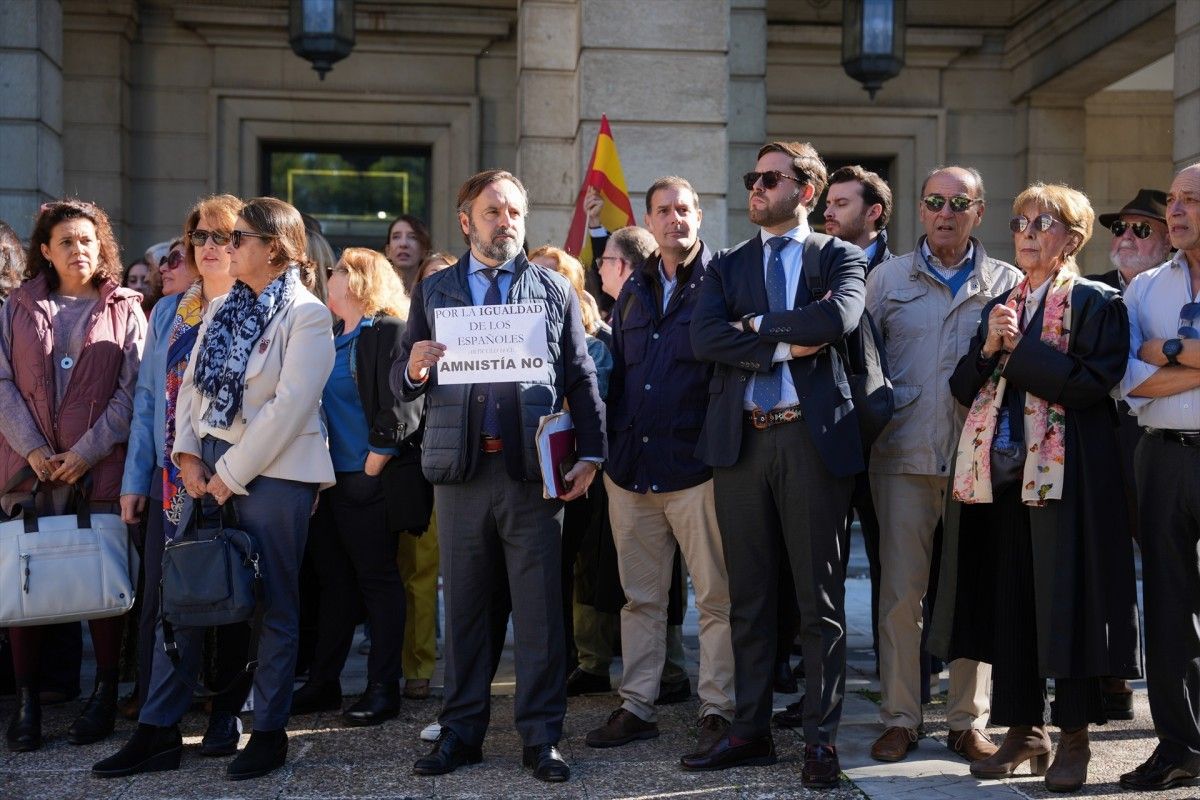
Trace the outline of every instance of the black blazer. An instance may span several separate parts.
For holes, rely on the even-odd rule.
[[[831,297],[810,299],[805,279],[800,279],[794,310],[770,313],[763,271],[763,245],[758,235],[714,257],[703,281],[691,324],[691,341],[697,357],[717,362],[709,387],[709,404],[696,455],[713,467],[733,466],[739,458],[744,416],[743,402],[747,382],[752,375],[769,373],[777,342],[809,346],[835,343],[857,327],[864,310],[866,257],[860,248],[832,237],[821,251],[822,268]],[[788,361],[805,420],[824,464],[837,477],[851,476],[866,469],[847,375],[826,349],[814,356]],[[759,333],[735,330],[730,324],[749,314],[763,314]]]

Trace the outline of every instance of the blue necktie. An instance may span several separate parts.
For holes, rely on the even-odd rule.
[[[487,384],[481,430],[483,435],[494,438],[500,438],[501,434],[500,416],[493,384]],[[490,282],[484,298],[483,305],[498,305],[503,303],[498,282],[499,269],[486,269],[481,271]]]
[[[791,240],[787,237],[772,237],[766,242],[771,251],[766,274],[766,287],[771,312],[788,311],[787,282],[781,255],[781,251]],[[786,361],[774,365],[770,373],[756,375],[753,392],[753,401],[760,410],[769,411],[779,405],[782,395],[782,369],[786,367]]]

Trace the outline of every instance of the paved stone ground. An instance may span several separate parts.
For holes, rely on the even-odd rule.
[[[846,778],[835,792],[805,792],[798,783],[803,739],[793,731],[776,732],[779,765],[702,774],[685,773],[676,766],[679,756],[691,748],[697,700],[662,709],[660,738],[610,750],[591,750],[582,740],[588,730],[602,723],[617,702],[615,695],[571,699],[562,747],[574,773],[570,783],[558,785],[541,784],[520,767],[520,743],[512,727],[513,656],[509,647],[494,686],[493,727],[485,744],[485,763],[439,778],[413,777],[410,764],[429,748],[417,740],[418,731],[437,716],[438,701],[406,702],[400,717],[376,729],[343,728],[336,713],[294,718],[289,726],[290,752],[287,767],[261,780],[233,784],[224,780],[225,759],[202,759],[195,753],[206,718],[195,712],[184,719],[185,755],[181,770],[114,781],[95,781],[88,773],[91,763],[112,753],[128,737],[134,723],[121,722],[111,740],[87,747],[73,747],[65,741],[64,732],[78,709],[78,702],[45,710],[46,747],[34,754],[0,753],[0,800],[167,798],[290,798],[320,800],[339,798],[601,798],[608,800],[774,798],[921,800],[928,798],[981,798],[999,800],[1048,797],[1042,780],[1025,776],[1008,781],[980,782],[970,776],[966,763],[945,749],[944,701],[927,707],[926,734],[917,751],[901,764],[882,764],[869,760],[869,746],[878,733],[875,678],[869,636],[869,583],[865,578],[865,559],[859,547],[852,553],[851,578],[847,585],[850,668],[839,751]],[[1155,745],[1143,684],[1137,684],[1136,720],[1094,730],[1090,781],[1081,794],[1101,798],[1127,797],[1115,783],[1118,775],[1143,761]],[[365,683],[365,658],[353,655],[342,680],[348,695],[361,691]],[[685,644],[695,677],[697,620],[693,609],[685,624]],[[1153,795],[1170,800],[1199,795],[1198,786]],[[13,702],[0,698],[0,718],[7,719]],[[796,696],[776,695],[780,708]]]

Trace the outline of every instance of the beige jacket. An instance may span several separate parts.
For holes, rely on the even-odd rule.
[[[176,434],[172,455],[176,463],[181,452],[201,456],[201,439],[208,435],[234,444],[216,464],[216,472],[235,494],[248,495],[248,486],[258,475],[319,484],[322,489],[334,484],[335,476],[319,414],[322,390],[335,362],[330,313],[324,305],[303,287],[298,287],[294,301],[272,319],[251,353],[246,369],[242,408],[229,429],[214,428],[200,421],[211,400],[195,392],[193,373],[205,332],[223,299],[212,301],[201,326],[196,346],[181,384],[176,411]]]
[[[866,283],[866,306],[882,333],[895,392],[896,414],[873,445],[869,467],[871,472],[897,474],[939,475],[948,477],[966,412],[950,394],[948,380],[980,324],[982,309],[991,299],[1015,286],[1023,276],[1013,265],[988,257],[981,243],[974,239],[974,265],[965,285],[952,297],[949,288],[930,272],[920,253],[923,236],[915,251],[880,263],[868,276]]]

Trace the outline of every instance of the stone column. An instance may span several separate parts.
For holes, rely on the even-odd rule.
[[[108,213],[119,242],[126,244],[131,209],[128,172],[130,140],[130,93],[129,76],[132,42],[137,26],[137,0],[108,0],[101,4],[88,0],[64,0],[63,37],[66,45],[63,63],[64,87],[64,151],[63,182],[67,193],[98,204]]]
[[[24,238],[30,234],[35,214],[41,203],[61,195],[63,184],[63,146],[62,9],[58,0],[4,0],[0,5],[0,218],[8,223]]]
[[[766,0],[732,0],[730,14],[729,53],[728,123],[727,244],[734,244],[755,234],[755,226],[748,220],[748,194],[743,186],[741,176],[754,168],[758,150],[766,139],[766,64],[767,42]]]
[[[1050,183],[1065,183],[1079,188],[1084,185],[1086,168],[1085,151],[1080,144],[1086,130],[1087,116],[1083,97],[1045,93],[1039,93],[1030,96],[1019,105],[1018,128],[1024,138],[1025,148],[1017,153],[1018,159],[1025,158],[1025,185],[1035,181]]]
[[[1200,0],[1176,0],[1176,35],[1174,55],[1174,113],[1175,129],[1173,153],[1176,170],[1200,161]]]

